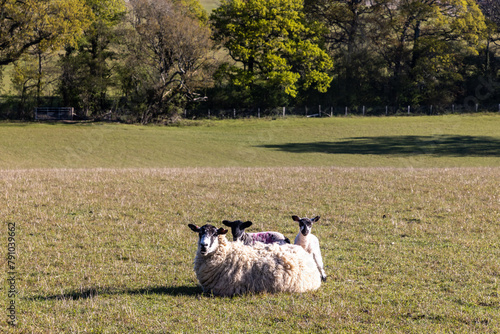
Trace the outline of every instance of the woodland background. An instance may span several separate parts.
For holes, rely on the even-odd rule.
[[[498,50],[500,7],[498,0],[479,1],[467,0],[225,0],[218,2],[188,0],[0,0],[0,83],[0,118],[31,120],[36,106],[72,106],[78,119],[110,119],[143,123],[170,122],[183,116],[193,117],[241,114],[258,111],[264,115],[284,106],[307,115],[307,105],[315,111],[322,107],[331,115],[349,110],[377,110],[406,111],[408,106],[423,113],[460,110],[499,109]]]

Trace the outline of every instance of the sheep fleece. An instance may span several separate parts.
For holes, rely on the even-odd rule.
[[[258,243],[253,246],[248,246],[240,242],[228,242],[224,235],[218,236],[219,245],[216,251],[204,257],[197,251],[194,263],[194,269],[199,282],[205,292],[211,292],[215,295],[222,296],[229,296],[247,293],[266,292],[272,293],[277,292],[304,292],[318,289],[321,284],[321,279],[316,265],[312,256],[299,246],[293,245],[262,244]]]

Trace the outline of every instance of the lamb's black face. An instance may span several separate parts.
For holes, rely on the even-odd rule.
[[[227,230],[221,228],[217,229],[217,228],[211,225],[207,224],[201,227],[201,228],[192,224],[187,225],[195,232],[199,233],[199,237],[198,248],[201,255],[207,255],[214,252],[218,246],[218,235],[227,233]]]
[[[245,222],[240,221],[242,220],[237,220],[232,222],[224,219],[223,224],[231,228],[231,230],[233,237],[233,241],[238,241],[236,240],[240,239],[243,234],[245,229],[252,225],[252,222],[249,221]]]
[[[313,223],[318,221],[320,217],[318,216],[317,216],[312,219],[306,218],[308,217],[300,218],[297,216],[292,216],[293,220],[298,222],[299,224],[299,228],[302,235],[307,236],[310,232],[312,228]]]

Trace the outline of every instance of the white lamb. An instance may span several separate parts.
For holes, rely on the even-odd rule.
[[[316,267],[313,257],[300,247],[288,244],[283,245],[258,243],[253,246],[248,246],[240,242],[228,242],[225,236],[227,230],[206,224],[201,228],[191,224],[187,225],[195,232],[199,233],[198,247],[194,262],[194,269],[198,280],[204,291],[219,296],[230,296],[251,293],[266,292],[270,293],[281,292],[304,292],[318,289],[321,284],[321,279]]]
[[[294,215],[292,218],[295,221],[299,223],[299,232],[294,240],[294,244],[302,246],[308,253],[312,255],[319,271],[321,275],[321,280],[326,281],[327,277],[326,272],[325,274],[318,238],[314,235],[310,233],[313,223],[319,220],[320,216],[317,216],[312,219],[306,217],[302,218]]]

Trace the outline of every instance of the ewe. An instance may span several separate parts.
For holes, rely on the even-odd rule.
[[[267,244],[273,243],[277,243],[281,245],[286,243],[290,244],[290,240],[282,234],[278,232],[266,231],[268,232],[248,233],[244,231],[244,230],[254,224],[250,221],[242,222],[241,220],[237,220],[232,222],[225,219],[222,223],[227,226],[231,228],[232,233],[233,237],[233,241],[242,241],[246,245],[253,245],[257,242],[261,242]]]
[[[318,238],[314,235],[310,233],[312,228],[313,223],[319,220],[320,216],[317,216],[312,219],[306,218],[308,217],[301,218],[295,215],[291,217],[295,221],[299,223],[299,232],[294,240],[294,244],[302,246],[308,253],[312,254],[323,281],[326,281],[327,277],[324,268]]]
[[[300,247],[293,245],[262,244],[258,243],[254,246],[248,246],[240,242],[228,242],[225,236],[227,230],[210,225],[198,226],[191,224],[187,225],[195,232],[199,233],[198,247],[194,262],[194,269],[198,280],[204,292],[210,292],[218,296],[230,296],[250,293],[267,292],[271,293],[280,292],[304,292],[318,289],[321,284],[321,279],[312,256]]]

